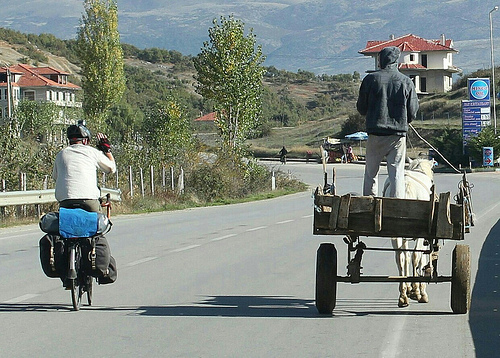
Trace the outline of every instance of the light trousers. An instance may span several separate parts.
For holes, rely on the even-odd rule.
[[[363,191],[363,195],[367,195],[378,196],[378,176],[382,160],[386,157],[387,165],[387,169],[390,186],[389,197],[405,198],[405,192],[404,173],[406,154],[406,137],[402,137],[397,135],[383,136],[379,136],[370,134],[367,141],[366,148],[366,161],[364,177]]]

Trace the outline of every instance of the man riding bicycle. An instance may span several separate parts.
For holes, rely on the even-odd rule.
[[[55,191],[55,196],[60,208],[73,209],[82,209],[89,212],[99,212],[101,208],[100,197],[100,190],[98,186],[97,169],[107,173],[116,173],[116,164],[112,154],[110,142],[103,133],[97,133],[98,144],[96,149],[90,145],[91,134],[83,121],[79,121],[77,125],[68,126],[67,133],[69,145],[57,154],[53,169],[53,178],[56,182]],[[102,273],[98,279],[99,283],[112,283],[116,278],[116,263],[109,251],[109,246],[104,236],[99,236],[96,241],[92,240],[95,250],[103,255],[97,254],[97,260],[103,263],[99,267]],[[113,279],[107,280],[111,275],[115,275]],[[64,285],[68,287],[66,282],[62,277]]]
[[[83,121],[79,121],[77,125],[72,125],[67,128],[67,136],[70,145],[59,152],[56,157],[52,177],[56,181],[55,192],[55,196],[61,208],[79,208],[89,211],[100,212],[100,206],[99,200],[100,194],[100,190],[98,184],[96,168],[106,173],[114,173],[116,170],[116,164],[113,156],[111,152],[111,147],[109,141],[105,135],[101,133],[97,133],[98,143],[98,150],[90,145],[91,134]]]

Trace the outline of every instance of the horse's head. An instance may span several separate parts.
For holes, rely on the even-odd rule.
[[[421,172],[428,176],[429,178],[433,179],[433,173],[434,163],[435,163],[433,159],[429,160],[429,159],[418,158],[411,160],[410,158],[410,163],[408,169],[409,170]]]

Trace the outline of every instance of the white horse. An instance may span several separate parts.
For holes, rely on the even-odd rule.
[[[392,245],[395,250],[396,258],[400,276],[404,277],[430,275],[429,262],[429,255],[425,255],[420,251],[414,251],[410,261],[410,251],[400,251],[408,249],[409,240],[415,240],[414,250],[424,250],[424,238],[417,238],[411,239],[398,237],[392,239]],[[421,159],[415,159],[410,162],[409,168],[405,171],[405,199],[429,200],[430,198],[433,182],[433,173],[432,169],[434,165],[433,160]],[[426,290],[426,283],[414,283],[410,285],[408,282],[401,282],[399,286],[399,292],[398,307],[405,307],[409,305],[409,298],[415,299],[421,303],[427,303],[429,299]],[[384,185],[383,196],[390,192],[390,184],[388,178]],[[410,264],[412,264],[412,269],[410,272]]]

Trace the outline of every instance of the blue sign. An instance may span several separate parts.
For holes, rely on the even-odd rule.
[[[483,147],[483,166],[493,166],[494,164],[493,147]]]
[[[468,84],[469,100],[490,100],[490,78],[468,78]]]
[[[463,100],[462,102],[462,106],[463,108],[472,107],[490,107],[490,100]]]

